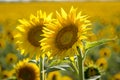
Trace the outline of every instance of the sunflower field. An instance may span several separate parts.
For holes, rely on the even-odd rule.
[[[120,7],[120,2],[80,2],[74,1],[70,2],[66,1],[50,1],[46,2],[46,1],[40,2],[33,1],[29,2],[0,2],[0,80],[120,80],[120,10],[119,5]]]

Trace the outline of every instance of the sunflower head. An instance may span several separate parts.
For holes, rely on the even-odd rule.
[[[102,72],[100,68],[96,65],[95,65],[93,61],[92,62],[91,64],[91,61],[88,63],[87,64],[85,67],[84,75],[85,73],[84,77],[85,75],[85,79],[88,79],[95,76],[100,76]]]
[[[17,80],[40,80],[40,74],[39,69],[37,65],[33,63],[29,63],[28,60],[24,60],[22,61],[21,61],[17,64],[15,68],[16,72]]]
[[[3,70],[1,74],[2,75],[2,79],[6,79],[12,77],[14,73],[14,70]]]
[[[117,73],[113,76],[111,80],[120,80],[120,72],[118,73]]]
[[[75,8],[74,10],[73,6],[68,14],[63,10],[65,9],[61,8],[61,13],[57,12],[56,11],[57,18],[56,22],[48,24],[43,29],[44,34],[42,35],[46,38],[43,38],[41,41],[42,49],[45,51],[51,51],[51,56],[55,56],[61,58],[68,56],[72,56],[76,54],[77,54],[76,47],[76,46],[83,47],[82,42],[82,40],[87,39],[88,33],[87,35],[88,31],[92,28],[87,27],[91,24],[89,20],[87,20],[88,17],[86,15],[82,16],[80,11],[77,15],[76,10]]]
[[[105,71],[101,70],[103,69],[101,68],[97,65],[95,64],[93,60],[87,57],[87,59],[85,59],[85,68],[84,72],[85,76],[84,74],[85,78],[85,79],[94,78],[92,77],[103,75],[101,74]]]
[[[100,72],[98,68],[94,67],[88,67],[84,72],[85,76],[85,80],[86,79],[96,76],[99,76],[100,74]]]
[[[103,57],[109,58],[111,54],[111,50],[108,48],[102,48],[99,53],[100,53],[100,56]]]
[[[6,56],[6,63],[8,64],[12,64],[17,62],[17,55],[16,55],[12,53],[8,53]]]
[[[103,70],[106,70],[108,66],[107,60],[104,58],[100,58],[96,61],[96,65]]]
[[[61,75],[59,71],[52,71],[54,72],[49,72],[47,78],[47,80],[60,80],[61,79]]]
[[[14,30],[6,30],[5,34],[6,32],[6,39],[11,42],[14,42],[13,31]]]
[[[52,15],[53,14],[49,14],[47,17],[45,11],[44,13],[40,10],[41,11],[37,11],[37,16],[32,15],[30,16],[30,20],[22,19],[19,20],[19,21],[21,24],[17,26],[16,31],[15,30],[16,34],[14,36],[16,44],[17,44],[18,48],[21,52],[23,54],[29,54],[31,58],[32,57],[35,55],[37,59],[38,58],[42,55],[42,53],[41,48],[40,43],[41,45],[40,40],[44,37],[39,35],[43,34],[42,30],[45,25],[46,24],[52,21],[51,19]]]

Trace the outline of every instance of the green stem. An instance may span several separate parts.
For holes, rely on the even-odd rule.
[[[79,73],[78,77],[79,75],[79,80],[84,80],[84,67],[83,63],[84,65],[84,60],[82,54],[82,52],[81,52],[79,47],[77,47],[77,52],[78,50],[79,55],[77,55],[77,61]]]
[[[43,75],[43,80],[45,80],[44,68],[44,59],[42,60],[43,64],[42,62],[42,70],[43,68],[42,73],[43,71],[42,75],[43,73],[42,77]]]
[[[77,57],[78,59],[78,63],[79,75],[79,80],[84,80],[84,71],[83,62],[82,58],[78,55]]]
[[[78,67],[77,69],[76,63],[75,65],[73,61],[72,63],[73,67],[76,73],[79,74]]]
[[[43,68],[42,61],[42,57],[40,57],[40,67],[39,65],[40,69],[40,80],[42,80],[43,79],[42,74],[42,66]]]

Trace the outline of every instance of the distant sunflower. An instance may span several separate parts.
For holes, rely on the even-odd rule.
[[[24,54],[30,54],[28,55],[32,58],[35,54],[37,59],[38,58],[39,58],[41,54],[41,48],[40,43],[39,41],[44,37],[39,36],[43,33],[42,31],[43,27],[45,27],[44,23],[45,24],[46,24],[50,22],[51,20],[52,13],[51,15],[50,13],[47,17],[45,11],[43,14],[42,12],[41,10],[37,12],[37,16],[32,15],[30,16],[30,20],[28,21],[24,19],[18,21],[22,24],[18,26],[17,29],[18,30],[16,34],[15,35],[15,40],[17,44],[19,50],[21,50],[21,53]]]
[[[80,11],[77,15],[76,13],[76,9],[73,8],[73,6],[68,14],[64,11],[65,10],[61,8],[61,15],[57,12],[56,11],[57,17],[58,20],[56,22],[45,25],[48,26],[43,28],[44,30],[43,29],[44,34],[43,35],[45,38],[42,39],[41,42],[42,49],[46,51],[51,51],[51,56],[55,56],[61,58],[68,56],[72,56],[76,54],[77,53],[76,48],[76,46],[81,47],[82,47],[82,42],[81,40],[87,39],[88,34],[88,30],[92,29],[91,28],[87,27],[91,24],[89,20],[86,19],[89,17],[85,16],[87,15],[81,16],[81,12]]]
[[[112,79],[110,80],[120,80],[120,72],[118,73],[116,73],[113,77],[112,75]]]
[[[6,58],[6,63],[8,64],[12,64],[17,62],[17,55],[16,55],[12,53],[9,53],[7,54],[5,60]]]
[[[49,72],[47,78],[47,80],[61,80],[61,75],[59,71],[52,71],[54,72]]]
[[[99,54],[100,52],[100,57],[104,57],[109,58],[111,54],[111,50],[108,48],[104,48],[100,49],[100,50]]]
[[[40,72],[38,71],[40,71],[37,65],[33,63],[29,63],[28,60],[22,60],[24,61],[20,61],[16,66],[16,68],[15,66],[17,80],[40,80]]]
[[[4,28],[3,30],[4,34],[5,40],[9,42],[9,43],[13,43],[14,41],[14,36],[13,36],[16,23],[14,23],[16,22],[11,19],[6,19],[4,25],[3,24]]]
[[[5,36],[6,40],[12,43],[14,42],[14,38],[13,33],[14,35],[13,30],[14,29],[6,28],[5,29]]]
[[[91,59],[89,63],[87,60],[85,67],[84,73],[85,75],[84,74],[86,80],[87,79],[97,76],[100,76],[102,74],[103,70],[98,66],[97,66]]]
[[[2,74],[2,79],[6,79],[12,77],[14,73],[13,70],[3,70],[1,76]]]
[[[97,58],[96,65],[100,67],[101,69],[106,70],[108,66],[107,60],[104,58],[99,58],[98,60]]]

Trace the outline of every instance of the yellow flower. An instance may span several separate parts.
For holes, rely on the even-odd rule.
[[[85,70],[84,75],[85,73],[84,77],[85,75],[85,79],[88,79],[95,76],[100,76],[101,74],[99,68],[92,66],[94,67],[89,67]]]
[[[118,73],[116,74],[112,77],[112,80],[120,80],[120,73]]]
[[[104,48],[100,49],[100,50],[99,54],[100,52],[100,57],[104,57],[109,58],[111,54],[111,50],[108,48]]]
[[[74,9],[73,6],[68,14],[64,11],[65,10],[61,8],[61,14],[60,14],[57,12],[56,11],[57,17],[58,20],[56,22],[47,24],[46,27],[42,28],[45,30],[43,30],[44,34],[42,35],[46,38],[43,38],[41,41],[42,50],[47,51],[51,51],[51,56],[54,57],[52,56],[56,57],[55,56],[59,58],[63,58],[67,56],[72,56],[76,54],[77,53],[76,48],[76,46],[81,47],[82,47],[82,41],[80,40],[83,40],[87,38],[88,34],[88,30],[92,29],[88,27],[90,25],[90,21],[88,19],[87,21],[87,16],[81,16],[81,12],[80,11],[77,15],[76,13],[76,9]]]
[[[14,30],[11,30],[7,29],[5,33],[6,35],[6,39],[10,42],[14,42],[13,31]]]
[[[87,58],[85,61],[85,68],[84,73],[85,79],[88,79],[95,76],[100,76],[102,73],[102,69],[100,69],[100,67],[95,64],[90,58]]]
[[[12,42],[13,44],[14,40],[14,37],[13,37],[15,26],[15,22],[11,19],[6,19],[4,23],[3,24],[4,28],[4,32],[3,30],[6,41]],[[14,24],[13,25],[13,23],[14,23]]]
[[[32,15],[31,14],[30,19],[29,21],[24,19],[18,21],[21,23],[17,28],[18,31],[16,31],[15,40],[15,41],[17,45],[19,50],[21,50],[21,53],[24,54],[29,54],[30,58],[32,58],[35,54],[37,59],[38,58],[41,56],[41,53],[42,55],[40,43],[39,41],[44,37],[40,36],[43,32],[42,33],[43,26],[46,26],[43,24],[46,24],[50,22],[51,20],[52,14],[49,14],[47,17],[45,11],[43,14],[41,10],[40,11],[37,11],[37,16]]]
[[[8,53],[6,56],[6,63],[8,64],[12,64],[17,62],[17,55],[16,55],[12,53]]]
[[[106,70],[108,66],[107,61],[105,58],[100,58],[96,61],[96,65],[100,67],[102,70]]]
[[[47,80],[61,80],[61,75],[59,71],[55,71],[48,73],[48,75]]]
[[[52,71],[54,72],[49,72],[47,78],[47,80],[71,80],[73,79],[67,76],[62,76],[59,71]]]
[[[29,59],[21,61],[16,65],[16,68],[15,66],[17,80],[40,80],[40,72],[38,71],[40,71],[37,65],[33,63],[29,63],[28,60]]]
[[[11,70],[3,70],[2,73],[2,79],[6,79],[13,76],[13,71]]]

